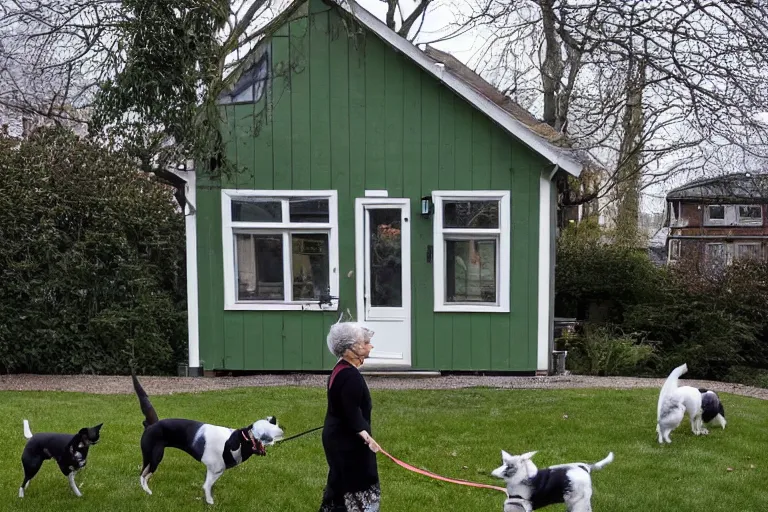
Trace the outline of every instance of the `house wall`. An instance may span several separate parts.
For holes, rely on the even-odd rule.
[[[759,243],[761,247],[761,258],[764,260],[768,259],[768,205],[761,205],[763,221],[762,225],[739,226],[741,225],[713,226],[705,226],[705,212],[708,205],[704,203],[682,202],[679,206],[679,215],[674,223],[670,227],[670,235],[668,239],[668,249],[671,240],[679,239],[681,252],[680,259],[685,261],[704,262],[705,248],[708,243],[723,243],[731,246],[735,244],[748,243]],[[733,204],[726,201],[710,204]],[[729,251],[734,251],[730,246]]]
[[[200,327],[200,355],[205,369],[257,370],[328,370],[335,361],[326,348],[325,336],[339,312],[263,311],[224,311],[220,189],[336,189],[339,195],[340,310],[355,312],[355,277],[347,274],[354,269],[354,198],[364,196],[365,189],[386,189],[391,197],[411,198],[412,239],[412,365],[414,369],[535,371],[537,363],[539,176],[553,166],[508,135],[463,100],[371,34],[348,35],[341,14],[314,0],[308,17],[297,18],[281,28],[271,40],[273,83],[265,98],[257,103],[222,106],[228,155],[243,171],[216,181],[200,179],[197,196]],[[433,244],[431,220],[419,216],[420,198],[434,190],[491,190],[511,190],[511,313],[433,313],[433,268],[426,258],[427,246]]]

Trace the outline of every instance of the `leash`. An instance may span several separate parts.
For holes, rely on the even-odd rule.
[[[444,477],[428,471],[417,468],[398,459],[393,456],[380,447],[379,451],[398,465],[409,471],[435,479],[455,484],[468,486],[478,488],[483,488],[495,490],[502,492],[506,494],[507,492],[506,488],[463,480]],[[281,444],[285,442],[305,435],[314,432],[323,428],[323,426],[319,426],[305,431],[281,440],[278,442]]]
[[[316,427],[305,431],[287,438],[284,438],[279,441],[279,443],[283,443],[290,440],[300,437],[313,432],[319,430],[323,428],[322,424],[321,426]]]
[[[408,470],[434,479],[456,484],[479,488],[493,489],[502,492],[507,493],[506,488],[484,484],[472,482],[464,480],[448,478],[417,468],[394,457],[390,454],[380,447],[379,451],[398,465]]]

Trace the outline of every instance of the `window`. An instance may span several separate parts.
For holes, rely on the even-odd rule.
[[[760,226],[763,224],[762,213],[762,205],[708,205],[705,212],[704,225],[712,226],[721,225],[756,225]]]
[[[669,243],[669,253],[668,258],[669,262],[675,262],[680,259],[681,247],[681,239],[671,239]]]
[[[435,203],[434,234],[434,311],[485,312],[509,312],[510,224],[510,191],[435,191],[432,196]]]
[[[721,225],[726,223],[726,207],[723,205],[708,205],[706,213],[705,224],[712,225]]]
[[[737,214],[737,224],[742,225],[762,225],[762,207],[759,205],[738,205]]]
[[[760,243],[735,243],[735,260],[744,260],[748,259],[755,260],[761,260],[761,247]]]
[[[705,251],[704,258],[705,264],[714,268],[721,268],[728,264],[725,244],[721,243],[709,243],[705,245]]]
[[[338,273],[337,195],[335,191],[282,191],[222,190],[222,232],[225,273],[225,310],[321,310],[320,299],[338,295],[339,282]],[[334,298],[326,308],[336,309],[338,303]]]
[[[268,49],[262,55],[256,63],[244,73],[238,81],[235,88],[228,92],[222,93],[219,98],[219,103],[223,104],[259,102],[262,98],[270,80],[270,53]]]

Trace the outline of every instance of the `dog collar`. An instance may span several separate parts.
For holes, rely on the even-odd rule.
[[[254,438],[252,433],[249,428],[247,436],[245,431],[241,431],[241,434],[246,442],[250,442],[252,446],[254,453],[261,454],[265,454],[265,450],[263,444],[259,441]]]

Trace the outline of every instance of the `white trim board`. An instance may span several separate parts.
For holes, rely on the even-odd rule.
[[[407,57],[506,130],[510,134],[550,161],[572,175],[578,177],[584,166],[571,156],[568,151],[552,144],[531,130],[527,126],[465,82],[444,69],[444,65],[438,65],[423,52],[407,40],[390,29],[376,17],[353,0],[348,0],[353,7],[341,4],[336,0],[338,6],[348,12],[385,42],[402,53]]]
[[[553,322],[550,297],[551,289],[551,230],[552,182],[543,174],[539,181],[539,230],[538,257],[537,344],[537,371],[549,370],[550,355],[551,351],[550,342],[550,326]]]

